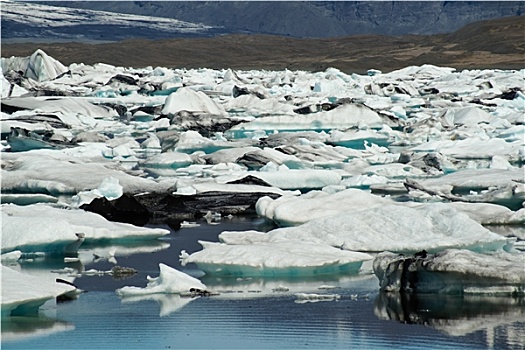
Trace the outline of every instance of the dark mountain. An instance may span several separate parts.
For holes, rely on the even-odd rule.
[[[297,37],[331,37],[361,34],[400,35],[413,34],[427,34],[450,33],[470,23],[478,21],[525,14],[525,1],[519,1],[297,1],[66,1],[46,1],[45,4],[143,15],[148,16],[165,17],[212,26],[223,26],[225,32],[236,33],[240,32],[265,34],[286,35]]]

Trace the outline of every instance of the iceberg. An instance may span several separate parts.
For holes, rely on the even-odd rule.
[[[109,200],[119,199],[123,194],[123,189],[119,182],[117,178],[109,177],[104,179],[98,188],[90,191],[79,192],[77,195],[73,196],[72,200],[75,207],[79,207],[83,204],[90,203],[94,199],[103,197]]]
[[[495,117],[483,110],[477,107],[464,107],[466,108],[447,109],[442,113],[441,117],[442,121],[442,125],[448,127],[452,127],[455,125],[464,125],[470,127],[475,126],[480,123],[485,123],[487,124],[493,121]]]
[[[169,152],[163,153],[150,157],[145,160],[140,162],[141,165],[148,168],[170,168],[175,169],[185,167],[191,165],[193,162],[190,156],[186,153],[177,152]]]
[[[420,181],[421,188],[427,191],[429,190],[445,198],[451,198],[455,200],[462,200],[468,202],[483,202],[503,205],[513,210],[518,210],[523,207],[525,199],[525,185],[523,182],[523,169],[519,168],[513,169],[468,169],[449,174],[438,178],[431,178]]]
[[[275,222],[280,226],[296,226],[318,218],[331,216],[343,213],[347,213],[390,204],[394,204],[391,200],[364,192],[356,189],[349,189],[332,194],[322,191],[311,191],[300,196],[283,196],[276,199],[272,199],[268,197],[263,197],[257,201],[256,208],[257,214]]]
[[[357,274],[363,262],[372,259],[371,255],[364,253],[341,250],[324,244],[317,244],[298,240],[275,243],[268,243],[264,242],[248,244],[239,243],[235,244],[200,242],[204,249],[189,255],[184,250],[181,254],[181,262],[184,266],[189,263],[195,263],[198,268],[211,275],[286,277],[297,276],[306,276],[336,274]]]
[[[76,194],[82,191],[88,191],[98,188],[104,179],[112,177],[118,180],[125,193],[140,193],[146,191],[165,191],[174,184],[160,183],[153,180],[127,174],[117,164],[110,162],[98,162],[83,160],[79,157],[69,156],[63,153],[41,150],[14,154],[10,153],[2,153],[2,168],[1,172],[2,180],[1,186],[2,192],[29,193],[41,193],[54,195],[61,194]]]
[[[174,114],[181,111],[198,112],[217,115],[225,115],[226,113],[223,107],[215,102],[209,97],[201,91],[195,91],[190,88],[183,87],[172,93],[168,96],[161,113],[165,115]]]
[[[326,186],[339,184],[342,178],[340,174],[334,171],[319,169],[308,169],[302,170],[286,169],[288,170],[265,172],[248,172],[248,174],[265,182],[272,186],[285,190],[294,190],[298,189],[305,190],[320,189]]]
[[[437,254],[445,249],[465,249],[481,252],[511,250],[508,239],[480,225],[521,225],[525,222],[523,170],[523,94],[515,89],[523,84],[523,71],[494,70],[457,72],[452,68],[423,65],[386,73],[370,70],[370,76],[347,75],[333,68],[318,73],[216,70],[210,69],[126,68],[103,64],[62,67],[41,51],[29,58],[2,59],[2,69],[22,69],[26,76],[10,70],[2,81],[2,136],[7,137],[12,128],[26,129],[35,138],[3,142],[1,178],[3,229],[2,253],[18,249],[24,254],[35,251],[76,252],[81,244],[162,237],[166,230],[141,228],[109,222],[95,214],[59,208],[79,197],[105,196],[85,207],[117,220],[117,212],[127,212],[127,219],[169,218],[191,219],[209,212],[228,214],[253,213],[254,205],[258,215],[283,227],[264,234],[256,232],[222,232],[219,244],[203,243],[203,250],[181,258],[213,275],[256,276],[317,276],[363,273],[363,261],[371,262],[369,252],[391,251],[398,253],[425,251]],[[161,267],[162,278],[137,294],[162,291],[171,274]],[[99,258],[115,262],[115,251],[97,250]],[[383,197],[350,187],[388,194]],[[27,91],[34,95],[15,97]],[[4,203],[25,204],[20,207]],[[128,210],[135,205],[140,211]]]
[[[422,208],[430,204],[428,203],[398,202],[391,199],[372,194],[356,189],[345,189],[330,194],[326,188],[321,191],[313,191],[297,196],[286,194],[276,199],[261,197],[256,204],[256,211],[258,215],[274,222],[282,227],[296,226],[317,218],[326,217],[388,205],[406,206],[412,208]],[[504,206],[488,203],[457,202],[445,203],[459,212],[467,214],[470,218],[483,225],[517,225],[523,223],[525,210],[513,211]],[[343,185],[348,186],[351,178],[341,181]]]
[[[458,212],[454,208],[442,203],[433,203],[428,205],[413,208],[397,205],[385,205],[357,211],[353,211],[311,220],[299,226],[275,229],[265,234],[249,231],[241,233],[227,232],[220,233],[219,240],[229,245],[270,243],[278,245],[284,242],[307,242],[326,245],[344,250],[373,252],[388,251],[400,252],[439,251],[449,248],[461,248],[479,251],[489,251],[501,249],[507,245],[507,239],[486,229],[463,213]]]
[[[69,70],[61,63],[57,60],[49,56],[42,50],[38,48],[31,56],[23,58],[16,57],[6,58],[2,58],[1,61],[2,71],[5,73],[10,70],[19,71],[23,71],[25,77],[41,82],[55,79],[62,74]]]
[[[95,119],[112,118],[119,115],[116,111],[110,108],[93,104],[86,100],[77,98],[69,97],[50,98],[48,97],[15,97],[7,99],[3,99],[2,104],[12,109],[21,110],[28,110],[34,113],[53,113],[64,123],[73,127],[85,127],[91,125],[96,124]]]
[[[229,134],[234,135],[243,133],[247,131],[261,130],[270,131],[278,130],[281,131],[323,131],[335,129],[346,129],[360,125],[365,124],[372,128],[380,129],[383,124],[380,116],[373,110],[363,105],[353,104],[344,104],[344,105],[326,112],[313,113],[304,115],[290,115],[286,114],[275,116],[263,116],[249,122],[239,124],[233,127],[229,130]]]
[[[9,203],[19,205],[26,205],[40,203],[57,203],[59,198],[44,194],[8,194],[4,193],[0,195],[0,199],[1,203]]]
[[[218,150],[226,149],[231,148],[248,146],[252,143],[248,140],[242,141],[227,141],[227,140],[218,138],[214,139],[207,138],[202,136],[198,131],[188,130],[181,134],[176,146],[175,146],[173,150],[178,152],[187,153],[192,153],[198,151],[202,151],[206,153],[212,153]]]
[[[27,93],[28,93],[28,91],[22,87],[18,85],[10,83],[5,77],[4,73],[3,73],[0,79],[1,79],[0,84],[1,82],[1,98],[4,99],[10,97],[16,97],[21,96]]]
[[[42,251],[63,253],[68,252],[75,252],[84,241],[88,242],[107,241],[128,241],[150,239],[155,239],[169,234],[168,230],[157,228],[144,228],[122,223],[115,223],[108,221],[99,215],[81,210],[69,210],[52,207],[41,204],[22,206],[5,204],[1,205],[2,213],[2,253],[17,250],[28,252]]]
[[[381,134],[374,130],[366,130],[348,131],[344,132],[336,130],[331,133],[330,137],[327,141],[331,144],[338,146],[364,150],[365,148],[365,141],[369,143],[375,144],[379,146],[386,146],[394,141],[387,135]]]
[[[381,253],[374,259],[374,272],[380,282],[381,290],[389,292],[397,291],[411,293],[477,294],[525,295],[525,253],[509,253],[502,251],[490,253],[479,253],[462,249],[449,249],[435,254],[429,254],[425,251],[409,256],[395,254],[388,252]]]
[[[116,290],[117,295],[124,297],[132,297],[153,294],[180,294],[188,296],[195,289],[205,291],[207,287],[199,280],[187,274],[161,263],[159,267],[160,272],[158,277],[155,278],[147,277],[148,283],[146,287],[142,288],[130,286],[127,286]]]
[[[2,319],[6,316],[18,316],[38,313],[39,307],[49,300],[66,293],[76,291],[75,287],[67,284],[57,283],[53,283],[43,279],[18,272],[8,267],[2,266],[1,270],[2,288],[2,292],[0,296]]]
[[[448,156],[452,156],[459,159],[490,159],[495,156],[512,156],[517,157],[522,146],[522,142],[507,142],[503,139],[493,138],[488,140],[477,137],[473,137],[462,140],[442,140],[430,141],[411,148],[412,151],[419,152],[438,152]]]

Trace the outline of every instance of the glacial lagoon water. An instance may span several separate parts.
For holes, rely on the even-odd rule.
[[[385,295],[379,293],[378,282],[374,275],[342,276],[326,276],[304,279],[245,279],[202,276],[194,266],[181,267],[178,256],[182,248],[190,253],[201,249],[198,240],[216,241],[219,233],[225,230],[269,230],[268,224],[256,218],[233,218],[212,223],[199,221],[200,226],[175,230],[164,240],[138,246],[116,247],[115,262],[93,256],[93,262],[81,266],[77,263],[65,264],[62,258],[49,258],[36,264],[30,261],[20,262],[22,271],[39,273],[33,269],[46,270],[59,270],[67,266],[82,270],[108,270],[116,264],[137,269],[138,273],[131,278],[115,279],[110,276],[82,276],[73,282],[84,291],[75,301],[49,302],[42,307],[38,317],[13,317],[2,320],[2,349],[281,349],[484,349],[525,349],[525,303],[523,299],[503,297],[419,296]],[[212,290],[221,293],[215,297],[181,297],[177,295],[150,295],[138,298],[120,298],[114,290],[127,285],[144,287],[147,283],[146,276],[158,276],[158,263],[164,263],[198,277]],[[339,298],[317,302],[302,300],[295,293],[337,294]],[[84,247],[79,254],[91,254],[101,247]]]

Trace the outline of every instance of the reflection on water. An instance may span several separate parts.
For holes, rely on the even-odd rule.
[[[122,298],[121,300],[123,304],[128,303],[134,303],[153,300],[158,303],[160,307],[159,317],[164,317],[174,313],[180,310],[189,303],[199,297],[182,297],[177,294],[149,294],[151,295],[127,296]]]
[[[30,316],[26,317],[14,316],[13,317],[3,318],[1,324],[1,334],[2,342],[25,341],[31,338],[35,338],[47,336],[60,332],[71,331],[75,329],[74,325],[68,322],[58,321],[54,319],[42,316]]]
[[[451,336],[461,336],[482,330],[492,330],[497,327],[504,326],[509,329],[507,343],[525,346],[525,299],[521,297],[513,297],[466,295],[417,294],[397,293],[380,293],[376,298],[374,308],[375,315],[380,319],[396,321],[407,324],[419,324],[433,328]],[[512,324],[521,322],[521,327]]]

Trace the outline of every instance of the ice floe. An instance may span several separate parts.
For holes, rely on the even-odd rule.
[[[323,244],[343,250],[377,252],[389,250],[399,252],[413,252],[422,250],[435,251],[456,247],[477,250],[497,250],[507,246],[507,239],[486,229],[465,214],[459,212],[444,204],[437,203],[414,208],[396,205],[387,205],[314,219],[299,226],[276,229],[265,234],[254,232],[235,233],[231,232],[223,232],[219,237],[221,241],[230,245],[235,249],[236,244],[252,244],[271,243],[277,245],[287,242],[308,242],[318,244]]]
[[[96,190],[106,178],[112,177],[118,180],[124,191],[130,193],[138,193],[146,191],[162,191],[174,184],[162,184],[153,180],[139,177],[128,174],[117,164],[109,162],[94,162],[84,161],[80,158],[66,155],[62,153],[49,153],[45,151],[31,151],[18,154],[10,153],[2,153],[2,190],[6,192],[39,193],[55,195],[60,194],[69,194],[74,195],[82,191]]]
[[[148,283],[146,287],[142,288],[129,286],[118,289],[116,292],[120,297],[129,297],[152,294],[181,294],[190,295],[192,291],[196,289],[206,291],[206,286],[196,278],[161,263],[159,267],[160,272],[158,277],[154,278],[148,276]]]
[[[363,261],[371,260],[372,256],[365,253],[346,251],[325,245],[302,242],[298,241],[284,241],[274,244],[264,242],[248,244],[232,244],[201,242],[204,249],[189,255],[184,250],[181,254],[181,260],[182,264],[196,263],[199,268],[207,273],[214,275],[257,276],[305,276],[344,273],[349,274],[358,273]]]
[[[56,78],[67,71],[67,68],[61,63],[55,59],[49,56],[42,50],[38,49],[31,56],[22,58],[16,57],[6,58],[2,58],[1,63],[3,73],[11,70],[24,72],[24,76],[31,79],[41,82],[42,81],[51,80]]]
[[[394,254],[388,252],[379,254],[374,261],[374,271],[380,282],[381,290],[388,291],[400,291],[412,293],[438,293],[461,294],[494,294],[523,295],[525,291],[525,255],[520,253],[512,253],[500,252],[487,254],[479,253],[466,250],[450,249],[434,254],[428,254],[422,251],[412,257]]]
[[[41,204],[18,206],[6,204],[2,206],[2,252],[7,252],[17,249],[26,252],[42,251],[49,252],[76,252],[81,244],[85,241],[129,240],[150,239],[158,238],[168,234],[168,230],[157,228],[142,228],[127,224],[110,222],[99,215],[81,210],[70,210],[51,207]]]
[[[61,283],[52,283],[42,279],[18,272],[8,267],[2,266],[1,274],[2,282],[1,305],[2,317],[13,315],[18,315],[37,314],[39,307],[49,300],[63,294],[77,290],[74,286]]]

